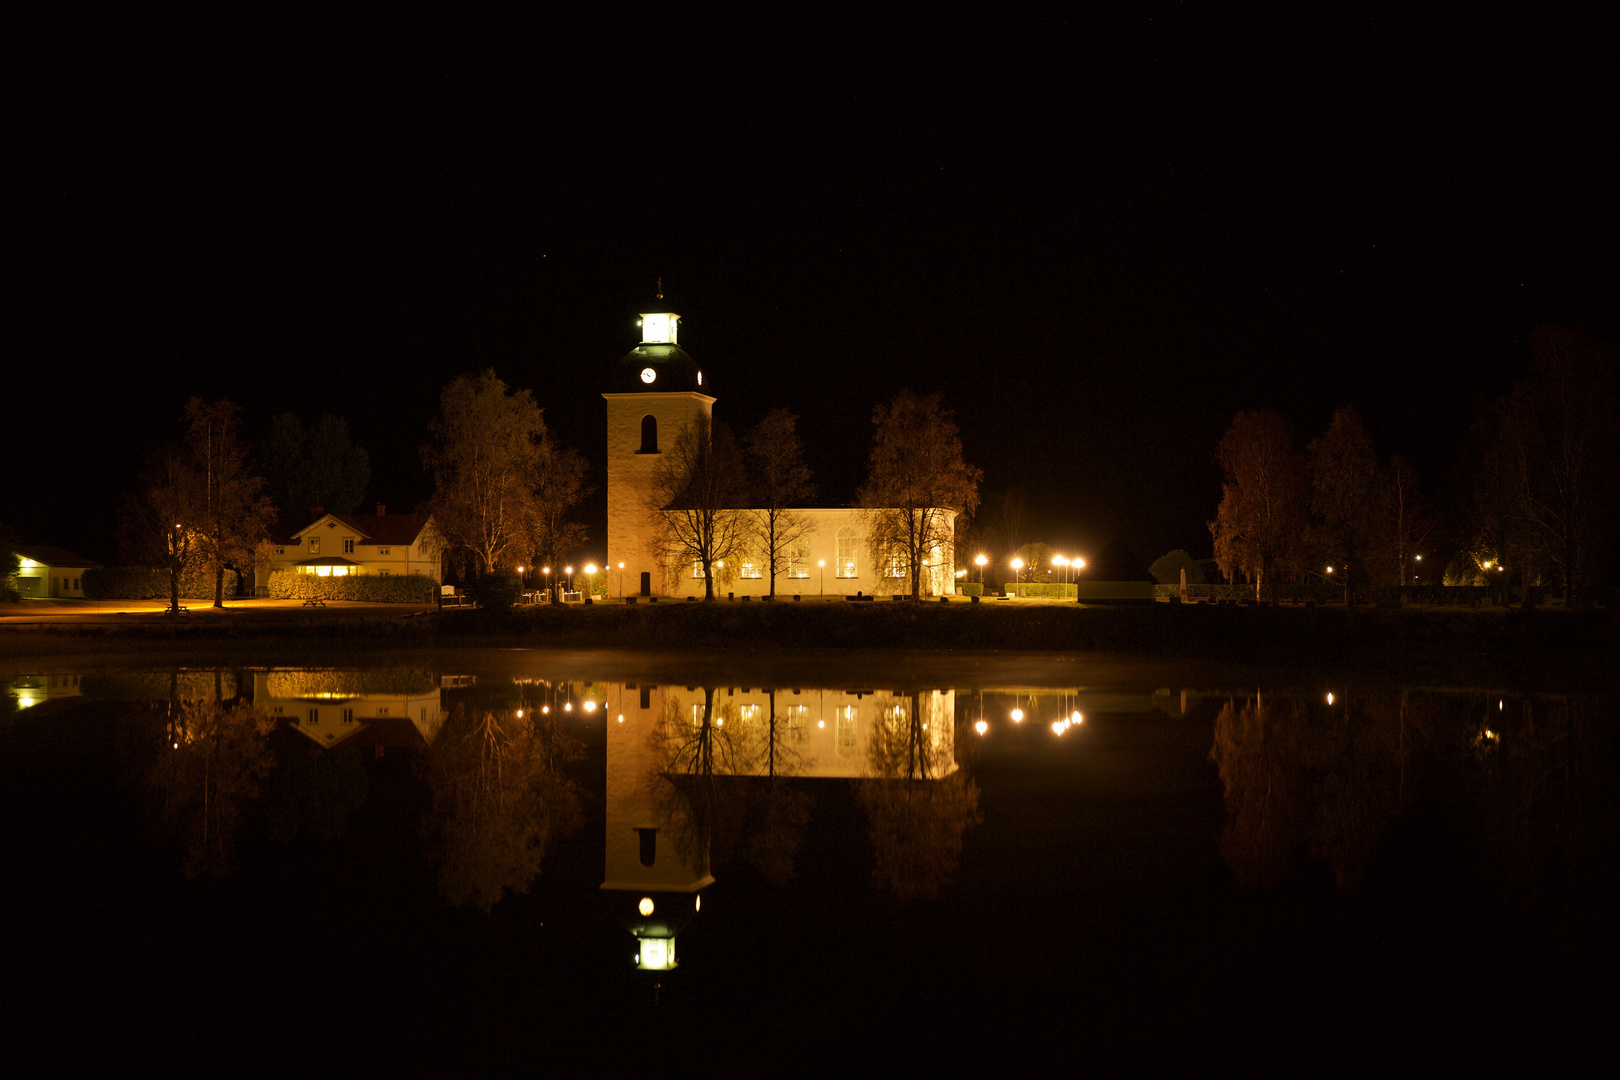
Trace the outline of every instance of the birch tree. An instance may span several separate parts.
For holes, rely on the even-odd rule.
[[[741,509],[746,499],[745,466],[728,429],[702,417],[682,430],[668,451],[661,455],[649,493],[649,511],[655,523],[652,553],[671,583],[685,570],[695,567],[705,580],[705,600],[714,600],[716,574],[722,572],[728,581],[735,567],[722,565],[742,552],[749,539],[747,511]]]
[[[924,574],[937,567],[947,569],[954,554],[954,520],[957,515],[971,515],[978,506],[982,471],[964,460],[958,425],[937,394],[920,396],[904,389],[889,404],[876,406],[873,415],[875,430],[867,480],[858,494],[858,504],[864,508],[874,563],[881,570],[901,558],[907,588],[913,600],[921,597]]]
[[[811,521],[793,508],[815,494],[810,471],[804,464],[802,443],[796,430],[797,418],[786,409],[774,409],[748,432],[744,439],[750,476],[752,500],[755,510],[752,522],[754,537],[770,577],[769,596],[775,597],[777,576],[789,572],[795,551],[799,549],[811,528]]]

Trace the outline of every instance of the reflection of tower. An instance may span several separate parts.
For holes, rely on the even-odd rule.
[[[623,565],[623,589],[644,595],[665,595],[663,571],[649,552],[649,507],[659,462],[693,424],[710,419],[714,399],[700,392],[704,378],[694,359],[677,345],[679,316],[664,310],[641,315],[642,342],[619,362],[611,392],[602,394],[607,402],[607,566]],[[664,307],[661,295],[654,307]]]
[[[605,873],[601,888],[608,896],[615,915],[621,918],[640,943],[636,960],[641,968],[660,970],[675,966],[675,935],[701,906],[700,890],[712,883],[706,849],[690,860],[682,857],[675,838],[693,832],[691,820],[677,798],[658,798],[662,764],[656,740],[665,715],[665,695],[657,687],[626,686],[620,689],[621,707],[607,716]]]

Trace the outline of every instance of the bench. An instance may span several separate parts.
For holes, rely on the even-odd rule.
[[[304,600],[302,606],[317,607],[325,607],[326,603],[323,599],[316,597],[312,597]]]
[[[460,606],[468,601],[466,594],[457,587],[450,585],[442,585],[440,591],[439,601],[441,606]]]

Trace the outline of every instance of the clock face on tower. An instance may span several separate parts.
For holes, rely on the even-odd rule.
[[[656,378],[656,372],[651,367],[641,369],[640,376],[642,382],[646,384],[650,384],[654,382]]]

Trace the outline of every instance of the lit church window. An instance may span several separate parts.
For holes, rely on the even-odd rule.
[[[844,527],[839,529],[836,535],[836,577],[841,578],[857,578],[855,553],[857,540],[855,532],[852,528]]]

